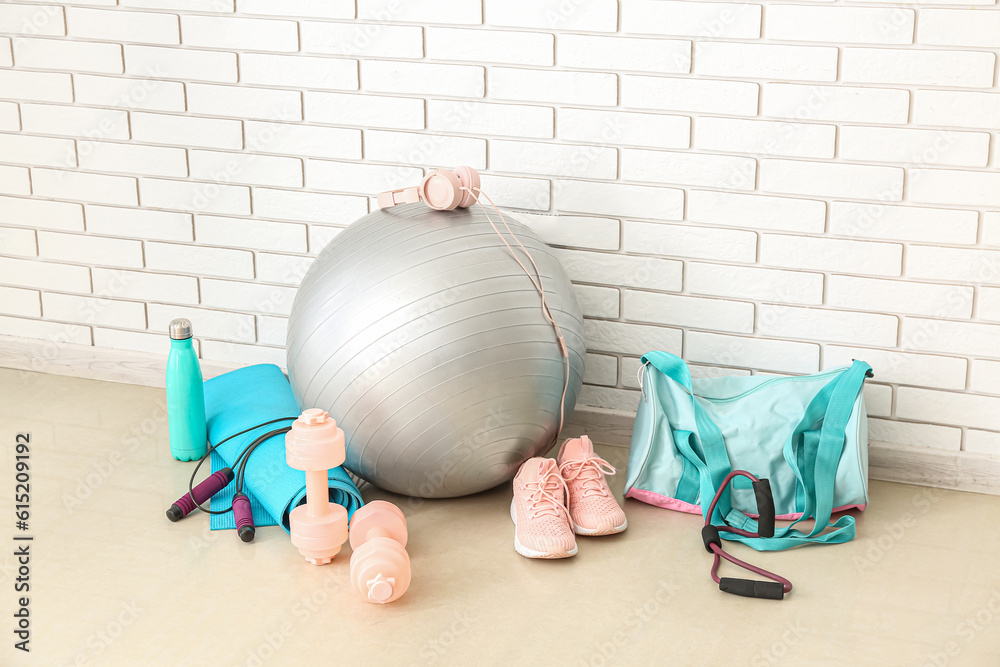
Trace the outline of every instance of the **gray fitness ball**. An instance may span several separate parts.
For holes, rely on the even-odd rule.
[[[337,420],[347,436],[347,468],[380,487],[397,493],[430,498],[456,497],[482,491],[512,479],[523,460],[541,454],[556,435],[565,367],[552,326],[543,317],[539,295],[479,209],[435,211],[418,202],[369,213],[334,238],[307,271],[293,303],[287,338],[287,366],[291,384],[301,408],[321,407]],[[583,380],[585,345],[581,312],[569,280],[552,252],[531,230],[507,215],[509,225],[537,262],[548,301],[569,348],[570,374],[565,404],[567,418],[571,415]],[[526,266],[532,268],[512,240],[508,239]],[[505,231],[493,211],[489,212],[501,231]]]

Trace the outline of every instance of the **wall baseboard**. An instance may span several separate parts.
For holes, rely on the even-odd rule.
[[[163,388],[167,355],[125,351],[0,335],[0,368],[38,372]],[[869,449],[869,475],[872,479],[973,492],[1000,495],[1000,458],[925,448],[889,446],[883,443],[871,442]],[[629,447],[634,416],[630,413],[592,408],[577,410],[566,423],[563,432],[568,436],[586,433],[596,442],[623,447]],[[235,369],[240,365],[215,362],[202,362],[203,376],[207,379]]]

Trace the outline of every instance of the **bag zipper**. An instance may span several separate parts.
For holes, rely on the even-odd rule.
[[[846,369],[846,367],[841,368],[810,375],[772,378],[749,389],[737,395],[730,397],[715,398],[697,395],[700,398],[716,403],[721,403],[734,401],[776,382],[783,381],[793,381],[810,380],[843,373]]]

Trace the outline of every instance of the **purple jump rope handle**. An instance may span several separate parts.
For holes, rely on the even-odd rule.
[[[236,526],[240,539],[244,542],[249,542],[253,541],[255,533],[255,527],[249,498],[245,495],[237,493],[234,497],[232,506]]]
[[[234,478],[233,472],[229,467],[225,467],[207,478],[193,489],[190,495],[186,493],[167,510],[166,515],[172,521],[177,521],[186,516],[197,507],[192,501],[191,494],[198,504],[203,504],[230,483]]]

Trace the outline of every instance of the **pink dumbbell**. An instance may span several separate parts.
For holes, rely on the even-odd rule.
[[[293,424],[285,439],[286,459],[288,466],[306,472],[306,504],[293,508],[289,515],[291,540],[306,560],[316,565],[329,564],[348,538],[348,516],[345,507],[329,501],[328,469],[342,465],[345,459],[345,436],[334,420],[323,410],[312,408],[304,411]]]
[[[350,578],[352,586],[370,602],[382,604],[394,601],[404,594],[410,583],[410,560],[405,548],[407,540],[406,520],[402,512],[392,503],[376,500],[355,511],[350,521],[350,541],[353,551],[350,563]]]

